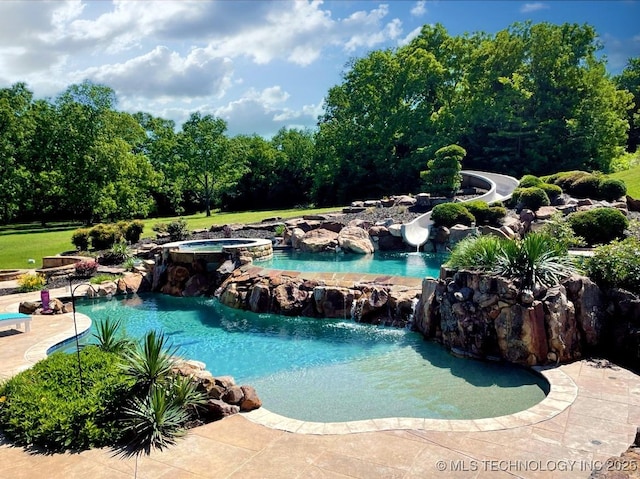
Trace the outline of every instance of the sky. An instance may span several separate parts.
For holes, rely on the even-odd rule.
[[[0,89],[24,81],[37,98],[53,98],[70,86],[86,79],[109,86],[116,91],[119,110],[131,112],[142,111],[175,121],[178,129],[193,111],[213,115],[227,121],[229,136],[255,133],[268,138],[282,128],[315,128],[328,90],[341,82],[347,63],[373,50],[399,47],[413,39],[424,24],[442,23],[451,36],[480,31],[494,33],[520,21],[590,24],[597,30],[611,74],[619,74],[630,57],[640,57],[640,0],[567,1],[401,0],[334,0],[210,0],[134,0],[1,0],[0,5]]]

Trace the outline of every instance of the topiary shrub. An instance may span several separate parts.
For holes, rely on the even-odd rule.
[[[587,175],[576,180],[567,189],[568,193],[579,198],[588,198],[599,199],[600,185],[601,181],[600,177],[593,175]]]
[[[466,151],[461,147],[457,145],[450,145],[439,149],[435,153],[434,159],[428,161],[427,164],[428,169],[420,173],[424,190],[434,195],[441,195],[449,197],[453,196],[459,188],[461,184],[461,161],[466,155]]]
[[[587,259],[586,264],[587,274],[597,283],[604,288],[622,288],[636,293],[640,293],[640,239],[634,237],[630,237],[620,241],[615,240],[609,244],[601,246],[595,249],[593,257]]]
[[[462,203],[444,203],[435,206],[432,211],[431,218],[435,226],[439,226],[450,227],[456,224],[461,224],[469,226],[475,221],[475,218]]]
[[[541,183],[537,186],[541,189],[546,193],[550,201],[553,202],[563,194],[562,188],[557,185],[552,184],[548,183]]]
[[[518,185],[518,187],[523,188],[525,188],[539,186],[544,183],[541,179],[533,175],[524,175],[521,179]]]
[[[115,224],[99,224],[92,227],[89,234],[91,238],[91,245],[94,250],[102,250],[111,248],[113,244],[117,242],[122,236],[120,229]]]
[[[531,187],[527,188],[516,188],[512,195],[512,201],[515,205],[517,210],[521,210],[525,208],[535,211],[541,207],[550,205],[550,200],[544,190],[538,187]]]
[[[628,227],[629,223],[624,214],[619,210],[615,208],[596,208],[590,210],[574,213],[566,218],[575,234],[583,238],[588,245],[606,244],[616,239],[621,239],[624,235],[624,230]]]
[[[561,172],[548,176],[540,178],[545,182],[557,185],[561,187],[565,191],[569,191],[570,187],[579,179],[584,177],[593,176],[589,173],[584,171],[574,170],[576,171]]]
[[[75,246],[77,250],[82,251],[86,251],[89,249],[90,239],[90,228],[80,228],[75,230],[72,236],[71,242]]]
[[[502,206],[490,206],[485,202],[481,200],[473,200],[475,201],[465,202],[464,206],[474,217],[477,224],[480,225],[486,224],[495,226],[499,225],[501,220],[506,216],[506,209]]]
[[[31,368],[13,377],[0,387],[0,422],[5,433],[20,445],[43,447],[46,451],[59,452],[67,450],[79,450],[116,444],[122,437],[122,428],[119,424],[118,416],[129,395],[133,382],[125,373],[121,366],[121,360],[117,355],[104,352],[92,345],[81,350],[82,372],[82,389],[79,380],[76,355],[61,353],[54,353]]]
[[[605,178],[601,180],[599,185],[599,189],[598,193],[599,199],[603,199],[611,202],[617,200],[626,195],[627,191],[626,185],[623,181],[616,179],[609,178]]]

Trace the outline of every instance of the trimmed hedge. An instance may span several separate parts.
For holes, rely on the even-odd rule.
[[[435,206],[432,211],[431,218],[435,225],[438,226],[450,227],[459,224],[470,226],[476,219],[462,203],[444,203]]]
[[[144,229],[144,223],[140,220],[134,220],[130,222],[122,221],[115,224],[98,224],[90,228],[80,228],[74,231],[71,241],[78,250],[87,251],[90,247],[95,250],[100,250],[109,249],[116,243],[123,239],[130,243],[135,243],[139,241]]]
[[[466,202],[462,205],[475,217],[475,220],[478,225],[487,224],[496,226],[500,224],[500,220],[506,216],[506,209],[501,206],[490,206],[485,202],[481,200],[475,200],[470,202]]]
[[[517,186],[521,188],[536,187],[540,186],[544,182],[540,178],[533,175],[524,175]]]
[[[619,210],[615,208],[596,208],[590,210],[574,213],[568,216],[567,220],[576,235],[584,238],[588,245],[606,244],[616,239],[624,238],[624,230],[628,227],[629,223],[625,215]]]
[[[607,178],[597,174],[593,174],[582,171],[571,171],[558,173],[547,177],[543,177],[543,180],[561,187],[564,191],[573,196],[598,200],[614,201],[626,195],[627,190],[625,184],[620,180]]]

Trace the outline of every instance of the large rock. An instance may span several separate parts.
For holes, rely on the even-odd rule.
[[[291,246],[295,249],[300,249],[300,244],[306,233],[303,229],[296,227],[291,232],[290,236],[290,240]]]
[[[335,232],[320,228],[318,229],[312,230],[306,233],[299,243],[300,250],[304,252],[311,252],[315,253],[318,252],[334,250],[338,243],[338,234]]]
[[[449,229],[449,241],[451,244],[455,244],[470,235],[475,233],[476,229],[471,227],[460,224],[456,224]]]
[[[248,301],[250,310],[257,313],[263,313],[268,312],[270,308],[271,296],[271,292],[268,284],[257,283],[259,284],[255,284],[251,290]]]
[[[542,301],[545,309],[546,317],[549,352],[553,354],[549,359],[556,362],[565,362],[577,359],[581,356],[580,347],[580,340],[575,318],[575,309],[573,303],[567,300],[566,293],[566,289],[561,284],[548,289]]]
[[[368,232],[361,228],[357,227],[347,226],[341,230],[337,237],[338,241],[338,244],[344,251],[361,254],[372,254],[374,251],[374,246]]]
[[[260,408],[263,405],[255,390],[253,387],[245,385],[241,386],[243,394],[243,399],[240,405],[240,410],[244,412],[249,411]]]
[[[595,348],[600,342],[603,328],[606,316],[606,307],[604,301],[604,297],[600,289],[590,278],[583,276],[573,276],[562,282],[566,290],[568,299],[573,302],[575,309],[576,321],[582,335],[582,339],[588,347]]]
[[[335,286],[318,286],[313,289],[313,297],[316,309],[320,315],[329,318],[350,318],[352,306],[355,296],[354,291],[349,289]]]
[[[240,407],[236,405],[232,405],[225,402],[219,399],[209,399],[207,402],[206,407],[209,413],[214,418],[219,419],[230,416],[236,414],[240,412]]]

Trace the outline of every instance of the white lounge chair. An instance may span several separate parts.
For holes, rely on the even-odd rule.
[[[0,328],[5,327],[9,325],[13,325],[17,329],[22,325],[24,325],[25,332],[30,332],[30,324],[32,320],[32,316],[30,315],[19,313],[0,313]]]

